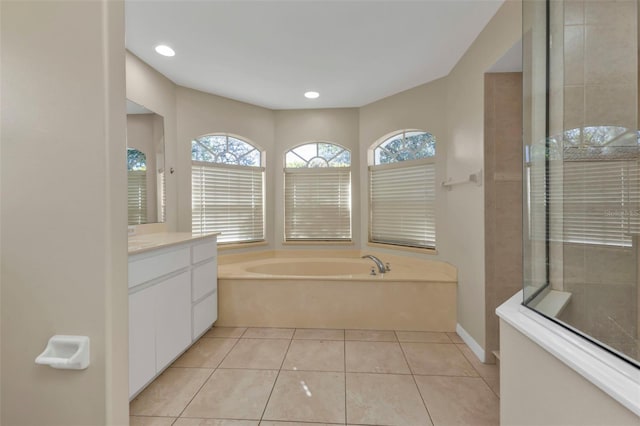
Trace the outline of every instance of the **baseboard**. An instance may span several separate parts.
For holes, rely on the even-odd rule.
[[[473,338],[460,324],[456,324],[456,332],[473,352],[483,364],[486,362],[486,356],[485,351]]]

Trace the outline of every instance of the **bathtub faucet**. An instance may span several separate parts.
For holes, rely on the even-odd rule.
[[[372,260],[376,265],[378,269],[379,273],[383,274],[386,272],[386,268],[384,264],[380,259],[375,256],[371,255],[365,255],[360,258],[368,258]]]

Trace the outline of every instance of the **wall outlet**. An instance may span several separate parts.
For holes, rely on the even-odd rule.
[[[136,234],[136,227],[134,226],[128,226],[128,236],[132,236]]]

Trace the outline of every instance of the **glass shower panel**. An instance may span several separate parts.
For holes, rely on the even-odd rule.
[[[638,123],[638,0],[570,0],[545,2],[525,0],[523,7],[524,108],[525,180],[525,271],[524,304],[595,342],[630,362],[640,366],[638,272],[638,247],[640,232],[640,159]]]

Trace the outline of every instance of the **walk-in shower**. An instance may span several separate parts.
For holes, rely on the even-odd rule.
[[[638,245],[640,241],[640,158],[638,123],[638,0],[606,1],[525,1],[523,7],[524,163],[524,304],[532,309],[591,340],[636,366],[640,366],[638,270]]]

